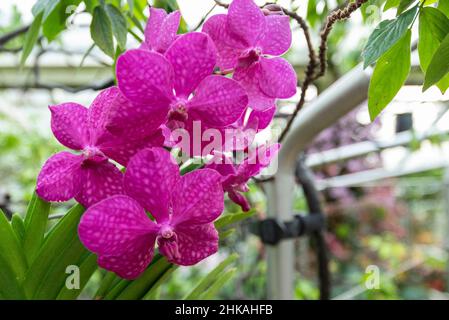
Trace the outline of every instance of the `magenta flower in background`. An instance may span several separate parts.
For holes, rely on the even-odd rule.
[[[218,233],[214,226],[213,222],[222,212],[224,208],[220,174],[213,170],[207,169],[197,170],[180,177],[179,167],[169,152],[161,148],[143,149],[131,159],[125,174],[125,191],[127,195],[119,195],[108,198],[89,208],[82,217],[79,227],[79,235],[82,242],[88,249],[98,255],[98,265],[127,279],[134,279],[143,272],[152,260],[156,240],[160,251],[170,262],[181,265],[193,265],[218,251]],[[145,210],[149,211],[155,219],[154,223],[147,215]]]
[[[125,135],[115,136],[108,132],[105,127],[119,93],[118,88],[112,87],[101,92],[94,101],[89,109],[75,103],[64,103],[60,105],[50,107],[52,116],[51,127],[55,136],[61,144],[73,150],[82,152],[78,155],[65,151],[56,154],[47,160],[38,176],[36,193],[46,201],[65,201],[74,198],[85,207],[89,206],[109,196],[123,193],[123,175],[120,171],[109,159],[114,160],[125,166],[130,157],[143,147],[150,145],[159,145],[163,142],[162,136],[154,132],[143,139],[134,140]]]
[[[217,75],[212,75],[216,61],[216,49],[211,39],[206,34],[195,32],[180,36],[168,49],[164,56],[157,53],[140,50],[129,50],[120,57],[117,62],[117,73],[118,85],[122,93],[133,103],[144,107],[136,109],[131,106],[121,106],[122,113],[127,115],[127,122],[123,124],[139,127],[139,122],[143,119],[166,117],[166,126],[171,130],[182,128],[188,131],[191,137],[199,138],[193,132],[193,121],[200,121],[202,129],[213,128],[222,128],[235,122],[241,116],[247,105],[248,100],[245,90],[235,80]]]
[[[168,48],[177,38],[177,31],[179,27],[181,16],[179,11],[174,11],[169,14],[163,9],[150,7],[150,15],[144,33],[145,38],[140,48],[158,52],[163,54]]]
[[[276,155],[281,145],[277,143],[270,146],[265,146],[259,147],[252,151],[246,159],[240,164],[235,164],[232,159],[224,154],[217,154],[213,160],[204,167],[206,168],[215,170],[222,175],[222,186],[224,191],[227,192],[230,199],[241,207],[243,211],[249,211],[250,205],[247,199],[240,193],[249,191],[247,183],[250,179],[260,173],[262,169],[268,166]]]
[[[246,89],[249,97],[249,106],[257,110],[265,110],[274,106],[275,98],[289,98],[296,93],[297,80],[295,71],[289,62],[279,57],[291,47],[291,31],[289,23],[289,17],[284,15],[264,15],[263,11],[251,0],[235,0],[230,4],[228,14],[221,14],[213,16],[207,20],[202,30],[211,36],[218,50],[217,66],[223,70],[235,70],[233,77]]]

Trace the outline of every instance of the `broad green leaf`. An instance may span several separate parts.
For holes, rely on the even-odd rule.
[[[418,7],[415,7],[403,13],[397,18],[393,20],[386,20],[381,22],[376,28],[370,36],[362,54],[364,61],[364,68],[365,68],[375,62],[387,51],[399,41],[404,35],[414,19],[417,13]]]
[[[35,17],[41,13],[43,13],[43,17],[42,22],[46,21],[49,16],[55,9],[61,0],[38,0],[36,4],[32,7],[32,12]]]
[[[444,13],[448,18],[449,16],[449,1],[445,0],[440,0],[438,4],[438,9]]]
[[[392,100],[405,82],[410,71],[411,63],[411,51],[410,47],[411,43],[411,32],[409,29],[406,34],[389,50],[379,59],[374,70],[370,83],[368,94],[368,107],[371,120],[374,120],[377,116]]]
[[[127,23],[126,19],[120,11],[112,5],[108,4],[105,6],[105,10],[111,22],[112,27],[112,31],[116,39],[118,44],[121,49],[125,49],[126,45],[127,35]]]
[[[45,237],[44,242],[29,269],[24,284],[26,295],[32,297],[41,284],[42,280],[47,274],[50,268],[51,268],[57,264],[61,253],[65,252],[69,246],[73,245],[73,240],[78,239],[77,228],[81,217],[85,210],[81,205],[77,204],[68,211],[49,232]]]
[[[16,236],[19,241],[20,244],[21,242],[22,244],[25,233],[25,230],[24,223],[22,219],[19,214],[16,213],[12,215],[11,222],[11,226]]]
[[[400,0],[400,2],[397,11],[397,15],[399,15],[411,6],[416,0]]]
[[[98,268],[97,262],[97,258],[94,254],[88,253],[83,258],[79,267],[80,283],[80,289],[70,289],[66,286],[63,286],[56,299],[59,300],[72,300],[77,298],[83,290],[88,281],[92,275]]]
[[[168,270],[166,270],[160,278],[153,284],[151,288],[145,295],[142,299],[143,300],[157,300],[160,292],[160,286],[165,283],[166,283],[168,279],[171,275],[177,268],[177,266],[175,265],[171,265]]]
[[[96,292],[93,299],[98,300],[103,299],[107,292],[114,286],[114,282],[120,278],[114,273],[109,271],[106,271],[106,273],[102,279],[100,283],[100,285]]]
[[[424,74],[425,74],[432,59],[440,44],[449,32],[449,19],[440,11],[434,8],[426,7],[421,10],[419,21],[419,35],[418,50],[421,68]],[[443,94],[449,86],[449,75],[447,75],[437,83],[437,85]]]
[[[134,10],[134,1],[132,0],[127,0],[128,7],[130,12],[132,13]]]
[[[165,257],[161,257],[156,261],[150,264],[150,266],[136,279],[131,282],[115,299],[118,300],[131,300],[142,299],[144,296],[164,273],[170,269],[171,264],[167,261]]]
[[[238,259],[238,255],[234,252],[219,264],[201,280],[193,290],[188,294],[184,298],[184,300],[191,300],[198,299],[205,292],[208,287],[212,285],[215,280],[220,276],[227,267],[233,263]]]
[[[23,240],[23,246],[26,258],[29,264],[31,264],[41,245],[43,241],[47,225],[48,217],[50,210],[50,203],[46,202],[40,198],[39,198],[35,192],[28,207],[25,219],[25,234]]]
[[[67,266],[73,266],[80,267],[80,263],[83,259],[89,253],[80,242],[76,232],[68,244],[59,252],[54,253],[54,258],[48,266],[45,274],[41,279],[40,283],[33,295],[33,299],[48,299],[52,300],[56,299],[59,293],[65,286],[67,277],[70,275],[66,273]]]
[[[12,268],[9,261],[0,254],[0,293],[1,299],[21,300],[26,298],[23,290],[21,287],[19,282],[16,277],[16,272]],[[0,212],[0,215],[4,214]]]
[[[67,18],[72,15],[75,11],[77,7],[81,2],[81,0],[61,0],[57,6],[48,17],[43,24],[43,29],[42,27],[43,34],[49,41],[53,41],[62,31],[66,29]]]
[[[102,6],[97,6],[94,10],[92,22],[90,28],[91,37],[97,46],[110,57],[113,58],[115,53],[113,39],[112,27],[111,22],[105,10]]]
[[[0,255],[5,263],[2,264],[9,264],[9,271],[14,274],[13,279],[19,282],[19,283],[24,280],[27,269],[27,265],[25,257],[22,251],[22,247],[19,242],[10,224],[2,210],[0,208]],[[0,269],[0,273],[3,271]]]
[[[234,228],[230,228],[232,229],[229,229],[222,231],[219,232],[219,237],[220,241],[229,237],[236,232],[236,229]]]
[[[237,272],[237,268],[232,268],[223,274],[219,276],[217,280],[210,286],[210,288],[201,295],[200,299],[205,300],[210,300],[216,297],[219,291],[234,277]]]
[[[401,0],[387,0],[383,9],[383,11],[385,11],[389,9],[394,8],[399,6]]]
[[[433,56],[426,73],[424,82],[423,91],[427,90],[430,87],[438,82],[449,73],[449,33],[443,40]]]
[[[214,224],[217,229],[221,229],[227,226],[246,219],[251,217],[255,212],[255,210],[249,210],[251,211],[231,214],[227,214],[222,216],[218,219],[216,220]]]
[[[91,13],[93,13],[96,6],[97,7],[99,4],[99,0],[84,0],[84,2],[86,6],[86,10]]]
[[[36,16],[29,29],[26,34],[24,41],[23,48],[21,56],[20,64],[23,66],[25,62],[32,50],[38,39],[40,29],[42,21],[43,13],[43,11]]]

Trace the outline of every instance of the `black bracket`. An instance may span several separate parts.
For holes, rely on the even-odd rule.
[[[269,218],[259,221],[253,223],[250,228],[251,232],[259,236],[262,242],[266,244],[275,245],[281,241],[281,240],[297,238],[301,236],[309,234],[313,232],[322,230],[325,225],[325,220],[323,214],[313,214],[305,215],[297,214],[293,216],[293,220],[284,222],[273,218]]]

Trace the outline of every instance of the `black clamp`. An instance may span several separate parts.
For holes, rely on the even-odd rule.
[[[293,216],[293,220],[284,222],[274,218],[269,218],[253,223],[250,228],[250,231],[260,237],[262,242],[266,244],[275,245],[281,241],[281,240],[297,238],[304,235],[309,234],[313,232],[322,230],[325,225],[325,220],[323,214],[313,214],[305,215],[297,214]]]

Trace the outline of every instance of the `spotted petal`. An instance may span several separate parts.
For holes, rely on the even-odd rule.
[[[208,125],[214,127],[223,127],[233,123],[240,118],[248,103],[248,99],[245,90],[235,80],[220,76],[211,75],[205,78],[199,85],[195,95],[189,103],[189,112],[193,112]]]
[[[36,192],[41,198],[47,201],[66,201],[77,195],[81,188],[82,180],[81,164],[83,160],[82,156],[72,154],[69,152],[64,151],[54,155],[47,160],[40,172],[37,181],[37,187]]]
[[[115,195],[124,193],[123,186],[123,173],[113,164],[107,161],[104,161],[100,163],[84,163],[82,167],[82,182],[79,194],[75,195],[75,199],[85,207],[89,207],[98,202],[108,197]]]
[[[265,31],[266,25],[265,16],[253,0],[235,0],[229,5],[228,16],[228,26],[233,34],[234,34],[239,38],[245,41],[248,46],[254,46]]]
[[[157,53],[145,51],[147,50],[133,49],[135,50],[129,50],[118,58],[116,69],[117,73],[118,87],[124,95],[134,103],[144,105],[161,106],[168,105],[172,98],[173,80],[174,75],[173,68],[170,63],[165,57]]]
[[[81,105],[74,103],[64,103],[59,105],[51,106],[49,108],[51,112],[51,128],[53,133],[60,143],[69,148],[75,150],[81,150],[89,143],[88,114],[88,109]]]
[[[211,37],[215,44],[218,52],[217,59],[217,65],[221,70],[233,69],[237,64],[239,56],[246,47],[245,43],[237,38],[230,36],[227,25],[227,14],[219,14],[211,17],[206,21],[202,29],[202,31],[206,33]]]
[[[174,240],[167,240],[163,238],[158,238],[159,250],[161,254],[165,255],[170,262],[180,265],[187,266],[193,265],[217,252],[218,248],[218,233],[212,222],[207,224],[195,225],[179,225],[175,228],[176,238],[177,236],[176,243],[171,242]]]
[[[125,175],[125,190],[127,194],[135,199],[147,210],[152,214],[159,223],[161,223],[168,219],[170,198],[173,189],[180,177],[179,172],[179,168],[175,160],[168,151],[162,148],[152,148],[150,149],[145,149],[136,154],[129,162]]]
[[[174,86],[177,96],[187,98],[204,78],[213,72],[216,62],[217,52],[212,40],[207,34],[198,32],[192,32],[181,36],[169,47],[165,55],[173,66],[175,78],[175,84]]]
[[[150,15],[145,30],[145,41],[148,47],[160,53],[164,53],[167,49],[173,42],[176,38],[176,34],[179,27],[180,20],[181,16],[179,11],[174,11],[167,15],[164,9],[150,7]]]
[[[213,169],[201,169],[189,173],[181,177],[181,178],[174,188],[172,193],[173,211],[172,223],[175,225],[184,224],[199,224],[212,222],[223,212],[223,191],[221,185],[221,175]]]
[[[295,71],[289,62],[282,58],[277,57],[272,59],[262,58],[260,62],[260,73],[259,86],[263,93],[268,96],[274,98],[281,98],[283,99],[292,97],[296,93],[297,83],[297,77]]]
[[[289,17],[285,15],[270,15],[266,17],[266,28],[264,33],[258,44],[262,49],[263,53],[276,56],[279,56],[283,54],[290,48],[292,39],[292,35],[289,21],[290,21]]]

